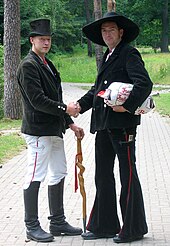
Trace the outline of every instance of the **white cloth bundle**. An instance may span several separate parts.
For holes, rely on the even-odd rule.
[[[106,104],[111,107],[114,106],[118,105],[122,105],[126,100],[129,96],[133,88],[133,85],[128,83],[116,82],[114,82],[110,84],[110,86],[104,91],[100,91],[97,95],[103,98]],[[152,96],[151,95],[147,97],[147,98],[142,104],[140,107],[139,106],[135,112],[135,116],[136,115],[144,114],[150,112],[155,106]]]

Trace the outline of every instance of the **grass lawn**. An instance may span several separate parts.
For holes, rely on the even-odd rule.
[[[50,55],[50,58],[58,69],[60,73],[62,81],[67,82],[94,83],[97,73],[95,56],[91,57],[87,57],[87,50],[85,49],[75,48],[74,54],[60,55],[54,54]],[[139,50],[145,63],[145,66],[154,84],[166,85],[170,85],[170,53],[154,53],[150,51],[150,53],[146,52],[144,48],[142,49],[139,48]]]
[[[161,93],[163,94],[159,94],[159,96],[154,97],[154,100],[156,104],[156,110],[162,115],[170,117],[170,93]]]
[[[18,153],[26,147],[25,141],[21,136],[21,135],[14,131],[15,130],[20,130],[21,124],[21,120],[17,120],[5,119],[5,118],[0,120],[0,165],[4,163],[7,160],[18,154]],[[13,130],[11,133],[3,134],[3,130]]]
[[[18,154],[22,150],[26,147],[24,139],[19,135],[14,133],[13,134],[5,135],[1,135],[0,138],[0,165],[4,163],[7,160]]]
[[[20,129],[21,124],[21,120],[13,120],[4,118],[0,120],[0,130],[9,130],[16,129]]]

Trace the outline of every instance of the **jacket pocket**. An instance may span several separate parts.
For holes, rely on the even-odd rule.
[[[53,122],[55,120],[55,116],[48,114],[42,113],[38,113],[32,112],[31,115],[31,121],[34,123],[42,123]]]

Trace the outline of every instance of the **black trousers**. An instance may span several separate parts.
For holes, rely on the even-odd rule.
[[[142,235],[146,234],[148,232],[145,215],[143,199],[141,187],[136,168],[135,146],[136,132],[136,127],[132,128],[124,129],[115,129],[98,131],[96,135],[95,146],[95,163],[96,161],[95,172],[96,196],[87,227],[88,230],[96,234],[111,233],[119,234],[122,237],[128,237]],[[121,187],[120,200],[120,205],[123,223],[121,228],[117,212],[117,200],[115,184],[114,169],[115,159],[118,156]]]

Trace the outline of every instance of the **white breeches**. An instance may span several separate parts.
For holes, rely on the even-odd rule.
[[[28,147],[28,155],[27,172],[26,170],[24,189],[28,188],[31,182],[36,181],[43,182],[48,172],[49,179],[48,184],[49,185],[54,185],[59,183],[61,179],[63,179],[67,174],[67,168],[65,152],[64,147],[64,143],[63,139],[57,136],[40,136],[42,137],[23,134],[24,137]]]

